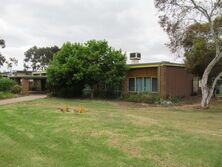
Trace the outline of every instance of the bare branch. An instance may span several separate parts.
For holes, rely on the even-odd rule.
[[[208,11],[201,6],[196,4],[198,3],[195,2],[195,0],[191,0],[191,1],[195,8],[199,11],[207,18],[209,22],[212,22],[212,20],[209,14],[208,15]]]

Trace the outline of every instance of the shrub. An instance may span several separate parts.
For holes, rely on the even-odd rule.
[[[90,86],[86,85],[82,91],[82,96],[84,97],[88,97],[86,98],[90,97],[91,93],[91,89]]]
[[[22,90],[22,87],[19,85],[15,85],[11,88],[11,92],[14,94],[20,94]]]
[[[171,97],[167,98],[173,103],[176,104],[177,103],[181,103],[184,99],[184,97],[176,96]]]
[[[159,98],[158,102],[157,100],[156,103],[156,104],[167,105],[177,104],[182,102],[184,99],[184,97],[176,96],[170,96],[172,97],[163,98]]]
[[[131,93],[129,94],[123,98],[127,101],[133,102],[144,103],[153,104],[160,99],[159,95],[154,93]]]
[[[179,96],[163,98],[158,95],[159,94],[153,93],[131,93],[127,95],[124,98],[124,100],[132,102],[143,103],[151,104],[155,104],[168,105],[177,104],[183,101],[184,98],[183,97],[179,97]]]
[[[6,78],[0,78],[0,91],[5,92],[6,91],[10,91],[13,86],[16,85],[16,82],[13,80]]]
[[[56,87],[53,88],[49,86],[49,89],[51,93],[50,94],[51,96],[60,97],[67,98],[80,97],[82,93],[83,86],[80,84],[75,84],[71,87],[67,88],[66,87],[62,88],[57,87],[55,88]]]
[[[5,99],[13,97],[13,94],[10,92],[0,92],[0,99]]]
[[[106,87],[102,86],[94,90],[94,97],[99,98],[112,99],[116,99],[120,97],[121,95],[121,90],[115,87],[108,87],[108,86]],[[90,98],[91,96],[91,92],[92,90],[89,85],[85,85],[84,89],[82,91],[82,96],[86,98]]]

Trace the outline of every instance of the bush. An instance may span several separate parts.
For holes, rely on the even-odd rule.
[[[179,97],[179,96],[163,98],[158,95],[159,94],[151,93],[131,93],[127,95],[124,98],[124,100],[132,102],[143,103],[151,104],[155,104],[168,105],[177,104],[182,102],[184,98],[183,97]]]
[[[121,97],[121,93],[120,89],[113,87],[99,87],[101,88],[97,88],[94,92],[94,96],[95,98],[116,99]],[[86,98],[90,98],[91,96],[91,92],[92,90],[89,85],[86,85],[82,91],[82,96]]]
[[[12,87],[16,85],[16,82],[13,80],[6,78],[0,78],[0,90],[1,92],[10,91]]]
[[[0,99],[5,99],[10,98],[14,96],[11,92],[0,92]]]
[[[143,103],[154,104],[158,101],[159,101],[160,98],[158,94],[152,93],[131,93],[129,94],[123,98],[127,101],[134,102]]]
[[[22,87],[18,85],[14,85],[11,89],[11,92],[14,94],[20,94],[22,90]]]
[[[82,96],[85,97],[89,98],[91,94],[91,90],[90,86],[86,85],[82,91]]]
[[[184,97],[176,96],[170,96],[172,97],[162,98],[162,97],[157,100],[156,103],[157,104],[165,105],[169,105],[181,103],[184,99]]]
[[[71,87],[67,88],[66,87],[62,88],[56,87],[58,88],[53,88],[49,86],[50,94],[51,96],[60,97],[67,98],[80,97],[82,95],[82,91],[83,87],[81,84],[76,84]]]
[[[172,103],[176,104],[177,103],[181,103],[184,99],[184,97],[176,96],[172,97],[169,97],[168,100],[170,100]]]

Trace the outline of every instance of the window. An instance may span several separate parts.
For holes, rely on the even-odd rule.
[[[129,78],[129,91],[135,91],[135,78]]]
[[[158,82],[157,78],[145,77],[139,77],[135,78],[129,78],[129,91],[132,92],[158,92]]]
[[[152,78],[152,92],[157,92],[158,90],[158,85],[157,78]]]
[[[144,77],[144,90],[143,88],[144,92],[151,92],[152,90],[151,78],[146,77],[145,79]]]
[[[143,92],[143,78],[136,78],[136,91],[139,92]]]

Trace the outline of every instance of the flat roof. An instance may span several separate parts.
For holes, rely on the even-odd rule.
[[[45,74],[47,72],[45,71],[35,71],[37,72],[32,72],[32,74]]]
[[[35,76],[29,75],[26,75],[22,76],[9,76],[9,78],[14,79],[47,79],[47,76]]]
[[[163,62],[146,63],[132,64],[128,64],[128,65],[130,69],[141,68],[147,68],[156,67],[165,66],[180,67],[185,67],[185,65],[183,64],[175,63],[167,62],[163,61]]]

